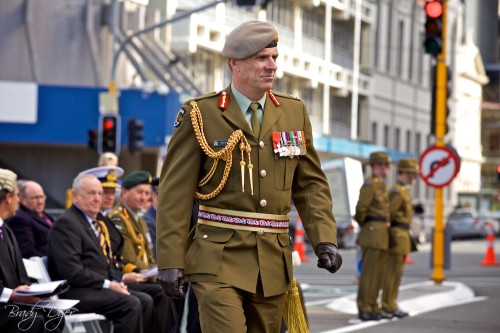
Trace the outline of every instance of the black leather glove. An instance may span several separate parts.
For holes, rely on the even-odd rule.
[[[163,269],[158,271],[157,280],[162,289],[163,293],[167,296],[174,298],[184,298],[185,294],[184,274],[182,269]]]
[[[334,244],[330,243],[319,243],[316,248],[316,254],[318,258],[317,267],[327,269],[330,273],[334,273],[342,266],[342,258],[337,248]]]

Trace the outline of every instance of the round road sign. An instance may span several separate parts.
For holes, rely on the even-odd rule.
[[[441,188],[449,184],[457,174],[460,168],[460,163],[458,155],[454,149],[448,146],[441,147],[433,146],[426,149],[420,158],[419,164],[420,168],[420,176],[427,185],[436,188]]]

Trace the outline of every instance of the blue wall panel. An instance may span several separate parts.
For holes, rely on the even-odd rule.
[[[38,120],[36,124],[0,123],[0,142],[21,143],[56,144],[87,144],[89,129],[97,128],[99,113],[99,93],[107,90],[103,88],[95,88],[52,86],[45,86],[41,85],[38,89]],[[122,120],[121,126],[122,140],[122,145],[128,144],[127,123],[131,117],[144,121],[144,140],[146,146],[159,146],[163,144],[165,136],[172,133],[174,120],[181,103],[180,96],[176,93],[165,95],[154,93],[147,94],[138,90],[122,90],[119,97],[119,110]]]

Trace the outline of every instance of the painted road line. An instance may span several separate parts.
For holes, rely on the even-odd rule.
[[[486,300],[488,297],[476,297],[471,289],[464,284],[459,282],[444,282],[440,285],[436,286],[432,280],[400,286],[400,290],[407,290],[420,293],[425,295],[402,300],[398,302],[402,310],[409,312],[410,316],[414,316],[428,312],[448,307]],[[333,311],[357,315],[356,295],[350,295],[348,296],[339,298],[330,302],[326,307]],[[349,321],[349,326],[327,331],[319,332],[322,333],[338,333],[349,332],[382,324],[398,319],[374,321],[363,322],[356,318]]]

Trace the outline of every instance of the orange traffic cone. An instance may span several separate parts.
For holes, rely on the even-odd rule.
[[[293,251],[297,251],[299,255],[302,262],[308,262],[309,258],[306,255],[305,251],[304,234],[304,230],[300,218],[297,218],[296,231],[295,229],[294,242]]]
[[[494,235],[493,233],[489,233],[487,237],[487,242],[488,242],[485,256],[484,261],[479,264],[482,266],[500,266],[500,263],[495,261],[494,241]]]
[[[414,260],[409,257],[411,256],[407,255],[406,254],[404,263],[407,264],[414,264]]]

